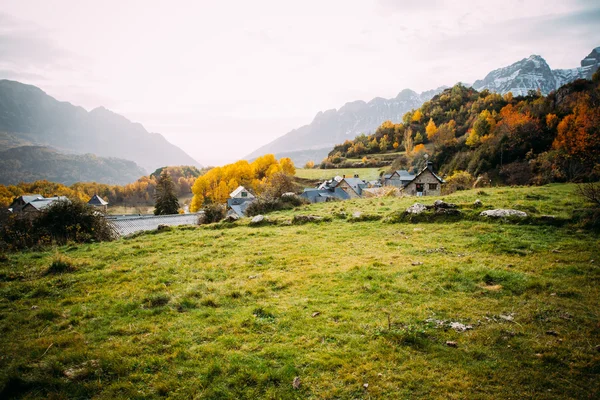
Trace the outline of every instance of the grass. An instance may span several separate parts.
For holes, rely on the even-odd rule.
[[[137,236],[108,243],[67,246],[45,251],[10,254],[0,264],[0,398],[231,398],[353,399],[358,398],[597,398],[600,394],[600,235],[569,226],[557,227],[540,224],[464,219],[457,222],[390,223],[379,220],[349,222],[354,210],[384,217],[415,202],[415,198],[383,198],[314,205],[268,215],[278,223],[254,227],[241,223],[178,228],[159,234]],[[569,184],[530,188],[500,188],[461,192],[444,198],[467,208],[478,197],[484,202],[484,209],[512,206],[526,208],[534,215],[553,214],[564,219],[583,205]],[[68,273],[46,274],[58,251],[78,268]],[[294,225],[286,223],[296,215],[330,216],[330,221]],[[460,322],[474,328],[460,333],[448,327],[450,322]],[[298,390],[291,385],[295,377],[301,378]],[[418,199],[430,205],[434,198]],[[335,217],[345,211],[348,217]]]
[[[304,169],[296,168],[296,177],[312,180],[321,180],[330,179],[336,176],[341,176],[352,177],[356,174],[358,174],[362,180],[378,180],[380,172],[384,169],[378,168],[357,168],[335,169]]]

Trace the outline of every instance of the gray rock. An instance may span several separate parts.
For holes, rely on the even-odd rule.
[[[292,220],[292,224],[300,224],[312,222],[320,222],[324,220],[324,218],[319,216],[311,215],[295,215]]]
[[[487,210],[480,213],[480,217],[481,216],[492,218],[497,218],[514,217],[525,218],[528,216],[525,212],[517,210],[511,209],[495,209],[493,210]]]
[[[415,204],[411,206],[406,209],[406,213],[411,214],[420,214],[428,209],[427,208],[424,204],[419,203],[415,203]]]
[[[481,207],[483,206],[483,202],[479,199],[476,199],[473,204],[476,207]]]
[[[168,225],[164,224],[159,224],[157,227],[157,231],[163,231],[168,230],[171,228]]]
[[[265,217],[262,215],[256,215],[258,216],[254,216],[251,221],[251,224],[259,224],[265,222]]]
[[[362,214],[363,213],[359,211],[355,211],[352,215],[352,218],[359,219],[357,218],[361,218]]]
[[[236,214],[232,214],[234,213],[227,215],[224,219],[225,222],[227,222],[231,223],[236,221],[239,220],[239,216]]]
[[[438,208],[435,210],[435,214],[442,215],[460,215],[461,213],[461,211],[457,209],[449,208]]]

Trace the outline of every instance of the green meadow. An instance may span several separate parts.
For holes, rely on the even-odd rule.
[[[344,176],[351,177],[358,173],[361,179],[369,181],[379,179],[380,173],[383,169],[381,168],[351,168],[329,169],[301,169],[297,168],[295,176],[299,178],[313,180],[321,180],[330,179],[336,176]]]
[[[70,245],[39,251],[5,254],[0,262],[0,398],[258,399],[588,399],[600,397],[600,235],[571,221],[585,205],[572,185],[551,185],[542,187],[481,189],[456,193],[443,198],[459,205],[465,217],[403,218],[401,212],[416,201],[431,205],[436,198],[381,198],[319,204],[267,215],[268,223],[253,227],[248,220],[146,233],[108,243]],[[490,221],[477,216],[481,210],[505,207],[521,209],[531,216],[523,221]],[[295,224],[294,215],[323,216],[323,221]],[[481,199],[485,207],[474,209],[473,200]]]

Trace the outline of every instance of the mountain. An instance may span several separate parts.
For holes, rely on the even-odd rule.
[[[324,158],[334,145],[343,142],[348,139],[352,140],[359,134],[372,132],[385,120],[400,121],[403,115],[408,111],[420,107],[422,103],[430,99],[446,87],[442,87],[419,94],[409,89],[402,90],[395,98],[387,99],[377,97],[368,102],[360,101],[362,100],[347,103],[338,110],[333,109],[317,113],[310,125],[303,126],[290,132],[268,144],[254,151],[244,158],[252,159],[264,154],[273,153],[278,157],[285,156],[291,157],[298,166],[309,160],[319,161]]]
[[[370,134],[384,121],[400,122],[405,113],[420,106],[447,87],[440,88],[419,94],[406,88],[394,99],[376,98],[367,103],[360,101],[348,103],[338,110],[334,109],[318,113],[310,124],[294,130],[263,146],[246,156],[249,160],[267,153],[273,153],[278,157],[288,156],[298,165],[302,165],[309,160],[320,162],[336,144],[341,144],[347,139],[351,140],[361,133]],[[486,89],[502,94],[512,92],[514,96],[527,95],[530,90],[540,90],[545,95],[574,80],[584,78],[589,80],[600,65],[600,47],[596,47],[586,58],[581,61],[581,66],[573,69],[560,69],[552,70],[541,56],[533,55],[509,66],[492,71],[483,79],[477,81],[471,86],[479,91]]]
[[[0,132],[4,132],[22,142],[39,146],[49,146],[61,152],[84,154],[90,153],[105,157],[115,157],[134,161],[148,172],[167,165],[179,165],[186,164],[199,166],[198,162],[178,147],[170,143],[161,134],[148,132],[141,124],[132,122],[122,116],[101,107],[89,111],[66,102],[61,102],[48,95],[37,87],[7,80],[0,80]]]
[[[544,96],[564,85],[577,79],[591,79],[592,74],[597,70],[600,65],[600,47],[597,47],[585,58],[581,62],[581,66],[576,68],[568,69],[560,69],[552,70],[545,60],[540,55],[531,55],[529,58],[523,59],[509,66],[497,69],[489,73],[484,79],[475,81],[472,87],[479,91],[486,89],[495,92],[503,94],[510,92],[516,96],[522,96],[527,95],[530,90],[536,91],[539,89]]]
[[[104,158],[89,154],[80,155],[72,154],[63,154],[47,147],[35,146],[18,146],[0,152],[0,184],[7,185],[17,184],[21,182],[33,182],[37,180],[47,180],[68,185],[78,182],[92,182],[123,185],[136,181],[140,176],[146,175],[145,171],[132,161],[115,158]]]

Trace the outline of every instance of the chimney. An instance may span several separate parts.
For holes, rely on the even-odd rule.
[[[346,177],[344,173],[343,178],[345,178]]]
[[[433,165],[432,161],[427,161],[427,169],[429,169],[432,173],[433,171]]]
[[[354,177],[355,178],[359,178],[359,174],[355,174]]]

